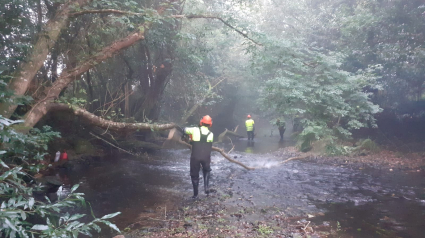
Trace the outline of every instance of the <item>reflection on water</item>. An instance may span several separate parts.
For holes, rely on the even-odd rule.
[[[185,193],[189,194],[189,181],[184,179],[185,175],[183,161],[174,160],[173,166],[166,165],[161,159],[152,157],[152,160],[145,161],[141,161],[137,158],[104,158],[100,161],[77,165],[71,170],[60,170],[60,176],[69,179],[70,183],[63,186],[62,193],[66,194],[70,187],[74,184],[80,183],[80,188],[76,191],[85,193],[86,202],[87,200],[90,204],[97,218],[106,214],[121,211],[123,214],[115,218],[114,221],[119,227],[123,228],[132,223],[139,218],[147,214],[153,214],[162,207],[167,207],[171,210],[175,204],[175,200],[181,200]],[[167,159],[173,160],[172,156]],[[90,214],[89,210],[85,213]]]
[[[253,141],[248,140],[247,143],[247,145],[245,151],[247,153],[253,153],[254,149],[253,151],[253,148],[255,144],[255,142]]]

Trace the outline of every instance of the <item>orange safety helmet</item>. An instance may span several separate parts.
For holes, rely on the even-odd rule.
[[[251,115],[247,115],[247,118],[251,118]]]
[[[208,115],[204,116],[200,121],[200,125],[202,126],[202,124],[206,124],[210,126],[211,128],[212,124],[212,118]]]

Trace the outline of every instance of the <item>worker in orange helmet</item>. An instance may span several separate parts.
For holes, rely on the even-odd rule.
[[[254,128],[255,130],[254,123],[255,125],[253,118],[252,120],[251,115],[247,115],[247,119],[245,123],[247,132],[248,140],[253,140],[254,138]]]
[[[200,121],[199,127],[190,127],[184,128],[184,133],[193,137],[191,142],[192,148],[190,160],[190,174],[194,192],[192,198],[196,199],[198,195],[199,179],[199,172],[202,165],[203,176],[204,182],[204,188],[205,194],[209,195],[209,182],[211,167],[210,168],[211,159],[211,155],[213,139],[213,133],[209,129],[212,125],[212,120],[210,116],[206,114]]]

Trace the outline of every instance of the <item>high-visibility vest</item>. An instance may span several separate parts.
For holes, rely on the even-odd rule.
[[[201,160],[210,159],[211,150],[212,150],[213,137],[213,133],[209,131],[208,127],[202,126],[201,127],[197,127],[185,128],[184,131],[187,134],[192,135],[192,142],[191,140],[192,149],[191,158],[196,158],[194,159]]]
[[[247,119],[245,123],[246,127],[246,130],[249,131],[253,131],[254,127],[254,120],[252,119],[248,119],[248,121]]]
[[[209,129],[205,126],[200,126],[202,127],[191,127],[185,128],[184,132],[187,134],[192,136],[192,141],[195,142],[199,142],[201,138],[201,134],[206,135],[208,134],[206,143],[207,142],[213,142],[213,133],[210,133]]]

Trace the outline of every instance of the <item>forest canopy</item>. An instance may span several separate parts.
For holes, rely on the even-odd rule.
[[[424,4],[420,1],[399,1],[371,0],[367,1],[315,0],[289,1],[284,0],[218,1],[115,1],[104,0],[36,1],[14,0],[1,4],[1,79],[2,85],[1,110],[3,117],[24,118],[26,127],[32,128],[49,112],[70,109],[93,124],[105,128],[111,127],[120,130],[114,122],[137,122],[156,123],[160,121],[184,123],[199,117],[203,107],[240,99],[251,101],[249,111],[261,112],[273,117],[280,116],[299,119],[304,129],[300,137],[326,138],[331,141],[349,138],[353,129],[376,126],[374,115],[384,108],[395,109],[408,102],[422,100],[424,79],[423,70]],[[138,129],[148,130],[153,128],[145,125]],[[171,128],[170,124],[156,129]]]

